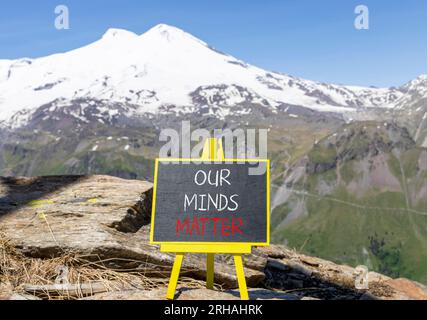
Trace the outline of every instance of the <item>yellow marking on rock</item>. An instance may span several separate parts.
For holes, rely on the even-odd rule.
[[[46,220],[46,214],[43,212],[42,212],[38,213],[38,215],[39,219],[44,220]]]
[[[98,199],[96,198],[90,198],[92,199],[88,199],[87,202],[88,203],[92,204],[97,203]]]
[[[33,200],[29,202],[28,205],[35,208],[41,207],[41,206],[54,204],[54,201],[52,200]]]

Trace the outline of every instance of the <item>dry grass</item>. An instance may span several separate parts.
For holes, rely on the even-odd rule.
[[[21,253],[0,233],[0,297],[2,287],[17,293],[25,293],[24,287],[27,285],[50,285],[55,284],[58,276],[58,267],[65,267],[68,271],[68,283],[77,285],[97,283],[101,283],[105,287],[105,291],[115,291],[135,289],[144,290],[150,290],[167,286],[168,278],[147,277],[146,273],[151,270],[143,269],[123,270],[113,270],[105,266],[104,261],[86,257],[73,255],[64,255],[60,257],[49,259],[28,258]],[[81,298],[85,295],[81,293],[76,296],[65,295],[59,292],[52,294],[52,292],[46,292],[37,295],[44,299],[74,299]],[[188,288],[201,288],[205,286],[205,282],[196,280],[189,278],[182,277],[178,283]]]

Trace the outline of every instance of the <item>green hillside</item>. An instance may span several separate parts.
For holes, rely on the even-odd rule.
[[[272,236],[274,242],[285,243],[292,247],[307,253],[354,266],[361,264],[367,265],[370,269],[396,277],[406,277],[427,283],[427,167],[424,163],[427,151],[414,145],[405,130],[393,125],[386,127],[374,123],[368,124],[364,123],[347,126],[338,133],[323,140],[308,154],[309,161],[306,166],[306,175],[292,186],[292,194],[288,201],[275,209],[272,216],[273,228]],[[298,201],[304,203],[304,212],[290,221],[285,218],[292,214]]]

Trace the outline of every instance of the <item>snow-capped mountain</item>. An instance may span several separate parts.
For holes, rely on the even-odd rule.
[[[190,113],[203,107],[207,113],[222,117],[247,110],[233,108],[237,105],[255,104],[274,110],[285,110],[285,105],[300,106],[316,110],[342,113],[377,107],[392,108],[411,90],[380,88],[369,88],[335,85],[305,80],[282,74],[263,70],[216,50],[197,38],[175,27],[159,24],[140,36],[125,30],[109,29],[100,40],[81,48],[68,52],[35,59],[0,60],[0,122],[11,127],[18,127],[26,124],[38,108],[48,105],[47,113],[65,107],[75,100],[102,101],[127,105],[121,111],[126,110],[126,116],[149,114],[157,114],[166,108],[170,112]],[[119,111],[115,108],[98,113],[110,117]]]

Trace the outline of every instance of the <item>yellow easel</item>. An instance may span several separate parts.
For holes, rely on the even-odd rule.
[[[231,243],[229,244],[161,244],[160,250],[163,252],[175,252],[176,254],[175,260],[173,266],[171,275],[167,292],[167,299],[174,299],[178,279],[184,255],[184,253],[207,253],[207,263],[206,286],[209,289],[213,289],[214,283],[214,254],[216,253],[233,254],[240,293],[241,300],[249,300],[243,265],[242,255],[251,253],[251,245],[247,244]],[[206,141],[204,147],[201,160],[205,160],[220,161],[224,160],[224,153],[220,139],[211,138]]]

